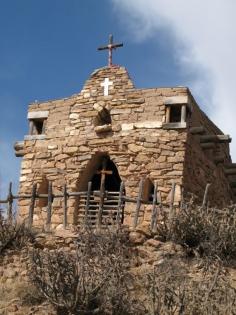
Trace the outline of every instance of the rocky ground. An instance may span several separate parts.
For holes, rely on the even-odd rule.
[[[64,250],[75,251],[75,244],[76,234],[68,232],[58,232],[54,235],[46,234],[40,234],[36,236],[35,243],[25,247],[19,251],[13,250],[8,250],[0,259],[0,315],[31,315],[35,314],[40,315],[57,315],[52,308],[41,296],[37,289],[29,282],[29,257],[28,253],[32,246],[47,250],[51,250],[59,246]],[[138,228],[134,231],[131,231],[129,235],[130,240],[137,252],[137,255],[132,268],[132,272],[137,275],[149,272],[157,265],[166,264],[170,261],[175,261],[188,269],[188,273],[197,278],[201,272],[201,265],[196,257],[190,257],[184,248],[180,245],[169,242],[165,242],[150,233],[148,227],[143,226]],[[236,273],[234,269],[229,269],[232,284],[236,289]]]

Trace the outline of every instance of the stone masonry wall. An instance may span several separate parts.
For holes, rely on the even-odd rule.
[[[47,182],[52,180],[54,193],[62,193],[62,186],[66,183],[69,191],[86,191],[88,182],[96,172],[102,156],[108,156],[116,166],[121,180],[125,182],[126,195],[133,197],[138,196],[138,188],[140,179],[149,179],[152,183],[157,182],[163,203],[168,202],[172,181],[176,182],[177,186],[175,202],[179,202],[181,198],[181,186],[185,192],[191,192],[202,198],[206,184],[211,181],[210,198],[212,203],[221,205],[229,202],[232,198],[232,193],[223,170],[223,165],[215,163],[214,159],[216,155],[223,155],[225,162],[231,162],[228,143],[216,143],[214,150],[202,150],[199,135],[191,135],[190,127],[204,126],[207,134],[223,134],[220,130],[202,113],[192,97],[188,89],[183,87],[171,88],[135,89],[133,84],[125,68],[116,66],[103,68],[94,72],[86,82],[81,92],[69,98],[41,103],[34,103],[29,106],[29,114],[34,115],[47,112],[44,135],[36,136],[32,135],[26,136],[23,149],[24,155],[21,166],[20,187],[20,194],[30,193],[33,183],[38,183],[40,193],[47,193]],[[191,113],[184,124],[166,128],[166,104],[181,103],[180,99],[191,108]],[[62,200],[56,198],[53,202],[52,227],[55,228],[62,225]],[[41,227],[45,225],[46,215],[46,202],[37,201],[34,219],[34,224]],[[78,221],[76,210],[79,201],[70,197],[68,207],[68,224],[74,224]],[[19,200],[20,217],[27,218],[29,207],[29,200]],[[130,225],[135,205],[126,203],[125,208],[125,223]],[[150,207],[146,206],[141,209],[139,221],[150,221]],[[104,95],[104,81],[109,80],[108,95]],[[101,118],[104,114],[107,121],[101,124]]]
[[[184,188],[185,192],[190,192],[198,196],[197,202],[200,203],[202,202],[205,189],[207,183],[211,184],[209,191],[209,201],[211,205],[226,206],[234,199],[228,180],[224,172],[224,164],[231,163],[231,160],[229,152],[229,143],[216,143],[213,148],[205,149],[201,147],[200,139],[201,135],[188,132],[188,136],[186,146],[186,153],[184,169]],[[192,97],[191,100],[192,112],[189,124],[189,128],[203,126],[205,130],[205,134],[214,135],[223,135],[222,131],[218,129],[200,109]],[[222,161],[220,163],[218,158],[221,157]]]
[[[125,69],[121,67],[114,67],[110,68],[103,68],[92,74],[90,78],[85,84],[80,94],[72,96],[71,98],[43,103],[35,103],[29,106],[29,112],[50,111],[46,123],[45,139],[37,140],[28,136],[24,143],[24,155],[21,168],[20,187],[20,193],[29,193],[34,182],[42,186],[45,179],[53,182],[53,190],[56,194],[66,182],[70,191],[85,190],[92,175],[89,164],[95,164],[102,154],[107,154],[117,167],[121,179],[125,182],[127,196],[138,196],[138,184],[141,177],[148,178],[152,181],[156,180],[164,203],[167,198],[171,188],[171,184],[173,180],[181,187],[183,179],[183,166],[187,136],[186,129],[166,130],[161,127],[165,121],[165,99],[176,96],[187,95],[187,88],[172,88],[137,90],[134,87]],[[96,126],[95,122],[99,112],[105,107],[110,113],[112,122],[109,130],[105,132],[96,132]],[[52,221],[54,228],[62,223],[62,207],[61,200],[57,199],[53,203],[53,212]],[[35,224],[41,225],[45,222],[46,212],[38,206],[35,213],[34,220]],[[109,96],[104,96],[101,84],[107,76],[114,83],[109,88]],[[26,217],[28,213],[29,200],[21,200],[19,204],[21,217]],[[69,223],[73,224],[73,214],[76,201],[71,199],[69,205]],[[131,217],[131,213],[134,207],[127,204],[125,208],[125,220],[129,225]],[[148,212],[142,211],[140,219],[150,220]]]

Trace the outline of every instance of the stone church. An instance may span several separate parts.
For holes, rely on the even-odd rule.
[[[102,170],[105,174],[105,189],[114,192],[119,191],[121,180],[125,185],[125,194],[130,197],[137,197],[140,178],[144,179],[143,200],[151,200],[155,183],[158,185],[158,191],[163,204],[168,201],[172,183],[176,183],[175,203],[179,202],[190,193],[195,195],[197,203],[202,201],[206,184],[210,182],[209,201],[211,205],[223,206],[234,201],[234,182],[236,171],[235,165],[231,161],[229,149],[230,137],[222,133],[200,108],[187,87],[149,88],[136,88],[125,67],[112,64],[112,49],[122,45],[113,44],[111,37],[109,45],[100,49],[109,49],[109,61],[108,66],[95,70],[90,76],[79,93],[67,98],[39,103],[30,103],[28,112],[29,134],[24,137],[24,141],[16,142],[15,147],[16,156],[22,156],[19,194],[30,194],[33,183],[38,183],[38,193],[47,194],[48,183],[52,182],[54,193],[61,193],[65,182],[70,192],[87,191],[88,181],[92,181],[92,191],[100,190]],[[79,221],[80,211],[77,198],[71,198],[68,205],[69,223],[74,224]],[[36,202],[34,223],[41,225],[46,215],[47,199],[41,199]],[[55,227],[62,223],[62,204],[60,199],[54,199],[53,204],[52,225]],[[27,217],[30,201],[21,199],[19,203],[20,216]],[[124,204],[124,222],[130,223],[133,204]],[[142,211],[143,220],[149,220],[148,211]]]

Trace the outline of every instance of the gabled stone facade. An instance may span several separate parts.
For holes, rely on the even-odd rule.
[[[24,142],[17,143],[15,147],[17,156],[23,156],[21,167],[20,186],[20,194],[30,193],[33,183],[38,183],[40,192],[47,193],[48,181],[52,181],[54,193],[60,192],[65,182],[68,186],[69,191],[86,191],[88,182],[93,179],[93,189],[98,189],[99,181],[97,171],[101,166],[104,157],[108,158],[108,163],[113,172],[106,184],[106,189],[117,190],[121,179],[125,184],[125,190],[127,197],[137,196],[140,178],[145,178],[143,199],[150,198],[154,183],[158,182],[158,187],[163,203],[167,202],[173,180],[177,185],[175,202],[180,202],[181,198],[189,192],[195,194],[201,203],[207,182],[211,184],[209,195],[210,203],[221,206],[229,203],[234,197],[230,183],[232,179],[225,174],[225,167],[232,168],[229,147],[230,138],[222,133],[199,108],[188,89],[184,87],[166,88],[136,89],[125,68],[116,66],[97,69],[86,82],[81,92],[68,98],[40,103],[34,103],[29,106],[28,118],[30,122],[30,135],[25,136]],[[55,227],[62,223],[62,200],[55,199],[53,203],[53,211],[52,222]],[[45,208],[45,201],[41,200],[37,203],[34,221],[40,226],[46,215]],[[77,223],[76,200],[69,200],[69,224]],[[28,216],[29,201],[22,199],[19,203],[20,216],[24,217]],[[129,224],[133,208],[132,204],[125,204],[124,221]],[[150,220],[150,214],[148,209],[143,209],[142,220]]]

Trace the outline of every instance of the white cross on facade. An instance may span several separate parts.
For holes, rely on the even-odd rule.
[[[110,79],[109,78],[105,78],[104,82],[102,83],[101,84],[102,87],[104,87],[104,96],[108,96],[109,94],[109,86],[113,85],[113,82],[108,80]]]

